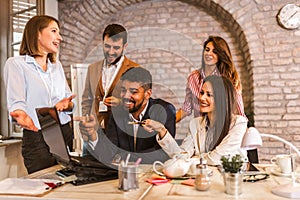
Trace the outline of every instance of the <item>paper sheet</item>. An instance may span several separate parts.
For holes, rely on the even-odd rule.
[[[45,179],[35,179],[15,178],[8,178],[1,181],[0,182],[0,195],[9,195],[7,194],[14,195],[21,195],[38,196],[42,195],[46,193],[52,189],[50,186],[52,185],[56,185],[61,182],[59,180]],[[47,186],[46,182],[47,183],[49,184]]]

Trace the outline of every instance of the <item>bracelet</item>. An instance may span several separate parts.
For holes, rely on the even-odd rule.
[[[166,131],[167,130],[163,125],[163,128],[162,126],[158,132],[161,133]]]
[[[163,137],[160,137],[161,140],[165,135],[166,135],[168,130],[164,127],[163,127],[159,130],[159,134],[164,133]]]

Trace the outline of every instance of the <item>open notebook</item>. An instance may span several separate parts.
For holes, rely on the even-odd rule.
[[[62,175],[69,176],[75,174],[78,178],[77,182],[74,182],[75,185],[84,184],[84,182],[94,182],[108,180],[118,178],[117,170],[113,169],[106,165],[90,157],[69,156],[68,148],[63,138],[63,132],[62,126],[59,119],[58,112],[54,107],[45,107],[43,108],[37,108],[36,111],[41,127],[42,133],[45,141],[49,147],[50,151],[56,159],[58,163],[62,164],[66,168],[58,173]],[[81,181],[79,184],[79,179]]]

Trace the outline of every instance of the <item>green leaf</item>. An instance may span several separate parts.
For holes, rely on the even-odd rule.
[[[241,155],[237,154],[231,157],[230,155],[226,156],[222,156],[221,159],[221,163],[223,168],[225,172],[236,173],[237,173],[241,171],[242,164],[243,166],[243,161]]]

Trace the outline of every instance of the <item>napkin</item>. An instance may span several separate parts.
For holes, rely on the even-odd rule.
[[[157,175],[158,174],[153,174],[151,178],[147,179],[146,178],[146,182],[150,183],[154,185],[159,185],[170,182],[170,180],[165,177]]]
[[[185,180],[180,183],[186,185],[191,186],[195,186],[195,179],[190,179],[192,178]]]

